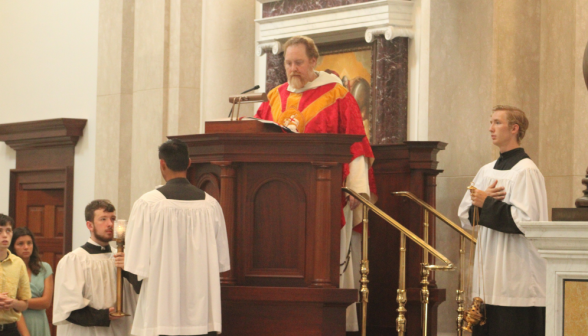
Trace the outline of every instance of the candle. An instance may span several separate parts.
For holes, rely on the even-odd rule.
[[[117,219],[116,230],[116,238],[119,239],[124,239],[126,230],[126,220],[119,219],[118,221]]]

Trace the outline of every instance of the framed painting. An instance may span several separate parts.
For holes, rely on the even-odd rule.
[[[361,113],[366,134],[371,143],[373,143],[372,138],[374,127],[374,117],[372,99],[372,63],[373,45],[365,43],[365,39],[364,40],[348,41],[337,43],[326,44],[318,46],[320,55],[317,64],[316,70],[321,71],[329,70],[334,72],[340,77],[343,84],[355,98],[359,106]]]

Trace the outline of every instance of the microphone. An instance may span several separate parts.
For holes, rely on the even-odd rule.
[[[255,85],[255,86],[250,89],[249,89],[245,91],[241,92],[241,94],[243,94],[259,89],[260,87],[259,85]]]
[[[258,89],[261,87],[259,85],[255,85],[255,86],[247,90],[240,93],[240,94],[244,94]],[[233,111],[233,107],[231,107],[230,114],[229,112],[228,118],[231,118]]]

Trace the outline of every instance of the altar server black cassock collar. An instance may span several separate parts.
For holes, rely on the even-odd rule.
[[[90,242],[86,242],[85,244],[80,247],[83,249],[90,254],[92,254],[111,253],[112,251],[110,245],[103,246],[91,244]]]
[[[491,229],[505,233],[518,234],[522,234],[513,219],[511,211],[511,205],[495,199],[491,197],[487,197],[482,207],[479,211],[479,224],[487,227]],[[519,162],[524,159],[530,158],[525,152],[523,148],[520,147],[503,153],[501,153],[493,168],[494,170],[510,170]],[[470,223],[472,222],[474,206],[471,206],[469,212]]]
[[[169,180],[165,185],[157,189],[160,192],[168,199],[188,201],[201,200],[205,200],[205,192],[191,184],[186,178],[175,178]]]

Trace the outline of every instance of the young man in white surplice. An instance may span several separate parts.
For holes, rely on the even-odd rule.
[[[487,335],[514,336],[545,334],[545,309],[546,263],[540,256],[536,248],[526,238],[520,223],[526,221],[548,221],[547,199],[544,178],[535,164],[520,146],[529,124],[524,112],[517,108],[506,106],[496,106],[491,116],[489,129],[492,143],[500,149],[500,157],[479,170],[473,182],[476,190],[466,192],[459,208],[458,213],[463,227],[471,228],[474,206],[479,208],[479,231],[474,260],[472,297],[480,297],[485,301],[487,323],[483,326],[476,326],[473,330],[473,336]]]
[[[172,335],[214,335],[221,332],[220,273],[230,269],[228,241],[223,212],[218,202],[212,197],[190,183],[186,177],[190,162],[187,145],[182,140],[174,139],[166,142],[159,147],[160,169],[166,184],[143,195],[133,206],[126,233],[126,270],[138,276],[139,280],[143,280],[132,331],[132,335],[145,336]]]
[[[124,253],[117,253],[113,255],[109,243],[114,237],[114,224],[116,220],[115,206],[108,200],[94,200],[87,205],[85,211],[86,225],[90,232],[91,236],[85,244],[64,256],[58,264],[56,271],[53,310],[53,322],[57,327],[57,336],[105,336],[128,335],[133,321],[131,316],[121,318],[109,315],[114,311],[117,284],[116,280],[117,268],[124,266]],[[129,274],[124,274],[123,287],[124,291],[123,304],[123,311],[132,315],[137,301],[137,295],[129,282]]]

